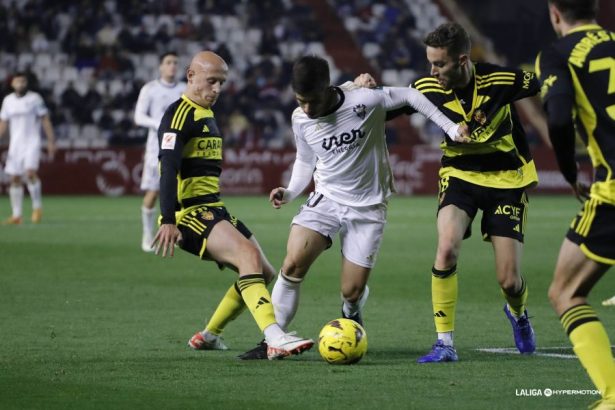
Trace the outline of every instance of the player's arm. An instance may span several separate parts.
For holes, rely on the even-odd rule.
[[[538,76],[542,83],[541,94],[547,118],[549,136],[560,170],[567,182],[571,185],[576,196],[581,200],[587,197],[588,188],[577,181],[578,165],[575,158],[575,130],[573,118],[574,96],[574,91],[572,87],[572,80],[565,61],[553,50],[547,50],[539,56],[536,64]]]
[[[136,125],[156,130],[159,126],[159,122],[155,119],[149,115],[149,109],[151,102],[151,98],[149,90],[150,88],[146,85],[141,88],[135,108],[134,113],[134,121]]]
[[[183,148],[183,138],[182,131],[171,128],[170,122],[174,114],[175,110],[167,110],[163,117],[158,131],[160,172],[160,197],[161,225],[154,239],[155,253],[159,254],[161,250],[163,258],[168,254],[173,257],[175,244],[181,240],[181,234],[176,225],[175,212],[175,206],[177,202],[177,176],[180,170],[181,162],[181,156]]]
[[[48,113],[41,118],[41,123],[47,139],[47,148],[48,154],[52,159],[54,156],[56,151],[56,147],[55,143],[56,139],[54,130]]]
[[[537,95],[539,93],[541,85],[537,75],[533,72],[519,69],[508,68],[504,69],[504,73],[510,73],[514,74],[513,84],[511,85],[507,83],[502,85],[504,100],[505,103],[509,103],[521,99]]]
[[[275,209],[279,209],[282,205],[290,202],[303,192],[312,179],[316,161],[316,157],[314,153],[298,128],[293,123],[293,130],[295,137],[297,150],[296,157],[288,187],[278,187],[273,189],[270,194],[270,201]]]
[[[408,106],[425,116],[441,128],[453,141],[462,142],[470,142],[469,137],[469,130],[466,124],[455,124],[443,113],[426,97],[420,92],[414,88],[398,87],[384,87],[385,98],[384,108],[388,111],[394,110]]]
[[[348,82],[356,87],[371,88],[377,88],[377,83],[371,74],[367,73],[362,73],[356,77],[352,82]],[[386,112],[386,121],[391,120],[399,116],[404,114],[411,115],[418,112],[410,106],[405,106],[400,108],[392,110]]]

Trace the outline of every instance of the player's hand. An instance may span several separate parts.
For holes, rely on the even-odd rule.
[[[48,156],[50,160],[53,160],[57,149],[55,142],[56,141],[48,141],[47,146],[47,150]]]
[[[585,184],[580,182],[576,182],[572,187],[574,193],[577,199],[582,203],[589,199],[590,190],[589,186]]]
[[[354,84],[360,87],[367,88],[373,88],[377,87],[377,83],[375,79],[373,78],[371,74],[367,73],[363,73],[358,76],[353,80]]]
[[[152,247],[156,248],[155,249],[155,254],[159,255],[162,249],[162,257],[170,256],[170,257],[174,256],[174,246],[183,239],[179,230],[176,225],[172,224],[162,224],[159,229],[152,243]]]
[[[282,205],[287,203],[288,202],[284,200],[284,193],[286,189],[282,187],[277,187],[271,191],[269,199],[275,209],[279,209]]]
[[[470,143],[474,142],[470,137],[470,131],[468,126],[466,123],[462,123],[459,127],[455,141],[457,142],[464,143]]]

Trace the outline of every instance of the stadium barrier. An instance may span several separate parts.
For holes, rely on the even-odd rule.
[[[44,193],[56,195],[73,194],[115,196],[137,194],[141,192],[139,188],[141,176],[143,149],[138,147],[117,147],[113,148],[71,149],[59,150],[52,161],[43,154],[40,169]],[[222,177],[222,194],[248,194],[255,195],[268,194],[272,188],[287,185],[295,155],[294,150],[268,150],[228,149],[224,149],[224,161]],[[419,145],[411,148],[393,147],[389,152],[397,190],[400,195],[427,194],[436,194],[438,187],[437,175],[441,153],[440,148]],[[540,147],[532,151],[539,172],[540,184],[533,191],[539,193],[570,193],[569,187],[559,172],[551,149]],[[7,193],[9,177],[0,170],[0,192]],[[581,180],[590,181],[591,167],[584,163],[580,176]],[[6,161],[6,149],[1,149],[0,154],[0,162],[2,166]]]

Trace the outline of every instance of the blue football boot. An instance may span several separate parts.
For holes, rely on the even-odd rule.
[[[454,347],[445,345],[443,343],[441,340],[437,340],[437,342],[432,346],[432,350],[427,354],[421,357],[416,361],[419,363],[429,363],[450,362],[454,362],[458,361],[458,356]]]
[[[504,309],[503,309],[512,326],[516,346],[520,353],[529,354],[533,353],[536,349],[536,342],[535,335],[528,316],[527,310],[525,310],[523,315],[518,320],[513,316],[509,309],[508,304],[505,304]]]

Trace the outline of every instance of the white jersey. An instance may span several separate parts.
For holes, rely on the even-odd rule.
[[[32,91],[28,91],[21,97],[14,93],[9,94],[4,98],[0,112],[0,120],[9,122],[9,129],[11,140],[9,150],[14,150],[24,146],[35,147],[40,150],[41,138],[41,118],[49,113],[42,97],[37,93]]]
[[[294,111],[292,117],[292,126],[295,137],[297,149],[296,160],[315,167],[314,176],[315,190],[338,203],[351,206],[366,206],[382,203],[394,192],[393,180],[385,138],[386,112],[407,105],[420,105],[424,107],[423,112],[429,111],[433,119],[450,132],[455,133],[458,128],[415,90],[410,88],[400,88],[372,89],[364,88],[344,89],[336,87],[340,100],[332,113],[312,120],[299,107]]]
[[[145,84],[140,91],[135,109],[134,118],[136,124],[145,127],[149,129],[146,147],[146,156],[158,157],[158,138],[157,131],[161,120],[167,107],[172,103],[180,98],[186,87],[186,82],[179,82],[171,84],[165,84],[159,79]]]

